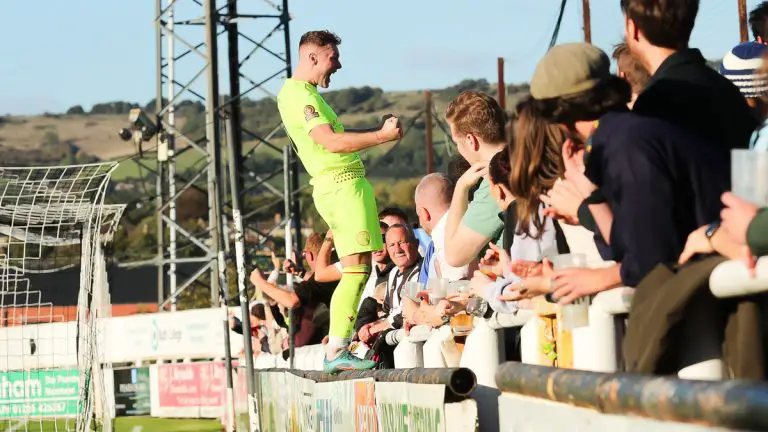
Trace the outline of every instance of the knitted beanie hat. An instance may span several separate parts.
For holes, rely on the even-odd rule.
[[[752,41],[739,44],[727,53],[723,59],[720,69],[720,73],[734,83],[739,89],[744,97],[751,98],[762,96],[768,94],[768,74],[765,70],[763,55],[768,46],[757,42]]]

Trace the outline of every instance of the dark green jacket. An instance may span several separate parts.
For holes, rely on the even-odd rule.
[[[747,230],[747,242],[754,256],[760,257],[763,256],[768,256],[768,206],[759,210],[757,214],[750,223]]]

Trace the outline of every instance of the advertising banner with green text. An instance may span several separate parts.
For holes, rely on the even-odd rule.
[[[80,377],[77,369],[68,369],[64,370],[47,370],[0,372],[0,418],[71,417],[76,416],[78,412],[78,390]]]

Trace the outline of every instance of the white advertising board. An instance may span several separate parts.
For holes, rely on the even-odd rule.
[[[223,321],[226,315],[223,308],[213,308],[172,312],[164,312],[109,318],[102,321],[103,336],[101,350],[104,362],[132,362],[137,360],[158,359],[205,358],[224,357],[225,350]],[[231,353],[235,358],[242,349],[244,339],[241,335],[231,332]]]

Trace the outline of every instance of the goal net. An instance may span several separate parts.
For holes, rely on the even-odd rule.
[[[97,318],[109,313],[109,300],[102,246],[111,240],[124,209],[123,205],[104,205],[104,197],[115,162],[74,166],[19,168],[0,168],[0,430],[37,431],[64,431],[111,430],[104,381],[97,349]],[[67,286],[55,278],[35,279],[40,276],[66,271],[79,273],[79,286]],[[52,299],[68,291],[77,296],[77,308],[54,306]],[[47,280],[44,284],[33,284],[32,280]]]

